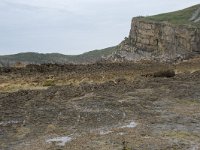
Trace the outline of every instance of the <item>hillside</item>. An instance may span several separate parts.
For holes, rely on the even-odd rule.
[[[185,9],[173,12],[161,14],[153,16],[146,17],[143,19],[155,21],[159,22],[166,21],[173,24],[178,25],[191,25],[195,26],[200,27],[200,4],[193,6]]]
[[[101,58],[104,56],[106,56],[105,57],[109,55],[114,51],[116,47],[111,47],[100,50],[95,50],[84,53],[80,55],[65,55],[57,53],[53,53],[45,54],[29,52],[25,53],[22,53],[11,55],[0,56],[0,66],[6,66],[13,65],[18,62],[21,62],[27,64],[33,63],[34,64],[54,63],[64,64],[67,63],[92,63],[102,59]]]

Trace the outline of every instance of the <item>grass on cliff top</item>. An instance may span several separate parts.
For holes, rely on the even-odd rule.
[[[185,9],[173,12],[161,14],[153,16],[146,17],[144,18],[149,20],[161,22],[164,21],[168,21],[170,23],[178,25],[184,25],[182,24],[190,25],[198,27],[200,27],[200,22],[196,23],[195,23],[191,21],[190,20],[190,19],[197,9],[200,8],[200,4],[193,6]]]

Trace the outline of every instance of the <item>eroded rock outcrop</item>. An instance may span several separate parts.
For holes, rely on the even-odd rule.
[[[130,60],[137,61],[142,59],[162,61],[170,61],[184,59],[200,53],[200,26],[187,25],[183,24],[181,25],[173,24],[169,22],[165,21],[160,22],[151,20],[144,17],[136,17],[132,19],[131,29],[130,32],[129,37],[124,40],[119,46],[117,52],[113,54],[110,58],[114,60]],[[193,20],[195,21],[198,20],[198,9],[196,12]]]
[[[129,37],[130,43],[141,49],[152,51],[172,53],[175,52],[180,52],[178,53],[185,52],[183,53],[190,51],[199,51],[200,45],[200,31],[198,28],[185,26],[176,26],[165,22],[163,23],[157,23],[149,21],[146,21],[142,19],[138,18],[134,18],[132,22],[132,26]]]
[[[200,22],[200,8],[195,11],[190,19],[190,21],[192,21],[196,23],[196,22]]]

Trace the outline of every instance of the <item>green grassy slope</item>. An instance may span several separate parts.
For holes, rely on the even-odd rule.
[[[190,19],[195,12],[196,11],[200,8],[200,4],[193,6],[185,9],[173,12],[161,14],[153,16],[146,17],[143,19],[147,19],[149,20],[161,22],[162,21],[167,21],[173,24],[181,25],[186,24],[187,24],[200,27],[200,22],[195,23],[191,21],[190,20]]]
[[[94,50],[89,52],[83,53],[85,54],[75,56],[76,59],[83,62],[88,61],[92,62],[96,60],[98,60],[102,58],[102,56],[107,56],[111,54],[115,51],[116,51],[116,45],[115,47],[111,47],[100,50]]]
[[[45,54],[29,52],[27,53],[21,53],[13,55],[10,55],[0,56],[0,67],[3,62],[4,64],[8,62],[13,63],[19,62],[30,63],[40,64],[45,63],[84,63],[91,63],[99,60],[103,57],[101,56],[107,56],[111,54],[111,53],[115,51],[116,47],[111,47],[100,50],[96,50],[84,53],[85,54],[77,55],[65,55],[57,53],[53,53]]]
[[[5,60],[12,61],[18,61],[30,63],[45,63],[57,61],[62,60],[67,58],[67,56],[60,54],[44,54],[29,52],[27,53],[21,53],[13,55],[0,56],[0,60],[3,61],[7,61]]]

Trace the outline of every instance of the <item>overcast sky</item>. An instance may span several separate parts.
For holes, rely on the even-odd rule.
[[[22,52],[29,52],[31,51],[43,53],[48,53],[57,52],[65,54],[79,54],[87,51],[109,47],[119,44],[129,32],[132,17],[137,16],[144,16],[173,11],[191,6],[192,5],[200,3],[200,0],[0,0],[0,55],[11,54]]]

